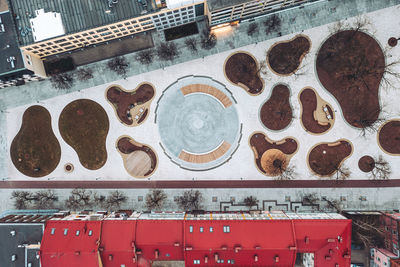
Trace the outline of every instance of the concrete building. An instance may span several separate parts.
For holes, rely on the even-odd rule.
[[[215,213],[193,214],[179,212],[165,213],[132,213],[127,211],[122,213],[113,213],[108,216],[102,211],[95,214],[82,214],[70,215],[63,218],[55,218],[47,222],[40,250],[41,266],[87,266],[108,266],[168,266],[172,263],[177,266],[294,266],[298,257],[303,259],[302,254],[313,254],[314,266],[327,267],[350,266],[351,240],[351,221],[338,214],[329,213],[286,213],[282,212],[232,213]]]
[[[72,52],[89,48],[107,42],[153,31],[161,31],[187,24],[203,19],[207,17],[209,26],[223,26],[227,23],[237,23],[244,19],[315,1],[316,0],[237,0],[233,1],[213,0],[141,0],[127,1],[109,0],[89,2],[77,0],[65,1],[54,1],[50,3],[44,0],[8,0],[25,66],[39,76],[48,76],[44,62],[49,60],[53,56],[65,55]],[[51,17],[52,23],[44,23]]]
[[[391,267],[391,263],[392,259],[396,259],[399,257],[398,256],[387,250],[382,248],[372,248],[370,251],[371,262],[370,263],[370,267]]]
[[[399,240],[400,240],[399,232],[400,228],[399,229],[400,221],[400,213],[383,213],[381,217],[381,227],[385,235],[385,249],[391,252],[397,256],[400,256],[400,250],[399,246],[400,246]]]
[[[240,22],[241,20],[248,19],[268,13],[270,13],[291,7],[304,4],[316,1],[314,0],[249,0],[251,1],[237,0],[226,1],[222,0],[208,0],[208,10],[207,14],[210,26],[214,27],[224,25],[228,23],[236,22]]]
[[[0,238],[1,242],[0,249],[0,266],[26,267],[37,267],[41,266],[38,254],[46,221],[53,217],[51,214],[43,214],[43,212],[29,212],[25,213],[15,213],[9,214],[0,218]]]
[[[8,10],[8,6],[6,4],[4,0],[2,0],[0,4],[0,52],[0,87],[7,82],[13,80],[17,83],[16,77],[17,77],[23,74],[27,74],[28,72],[24,66],[24,65],[17,41],[16,36],[16,31],[15,31],[12,17],[12,13]]]

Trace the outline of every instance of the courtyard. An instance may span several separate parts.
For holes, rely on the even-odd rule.
[[[41,105],[51,114],[51,128],[61,147],[60,163],[51,165],[53,170],[42,175],[26,175],[17,169],[19,159],[30,160],[23,157],[9,162],[7,168],[7,177],[11,180],[124,180],[137,181],[144,178],[155,180],[274,180],[278,174],[274,168],[282,169],[291,166],[292,173],[288,179],[301,180],[339,179],[335,175],[345,167],[348,174],[345,179],[371,179],[371,174],[360,169],[358,160],[367,155],[378,160],[380,155],[390,165],[392,174],[399,172],[396,125],[400,110],[396,102],[399,93],[396,88],[375,84],[373,102],[368,98],[359,101],[358,109],[365,109],[365,113],[373,117],[358,121],[376,120],[384,112],[384,119],[379,121],[378,128],[371,131],[363,131],[354,121],[354,105],[343,103],[364,96],[354,91],[350,97],[336,94],[341,91],[332,87],[328,78],[322,79],[317,64],[321,49],[338,30],[345,31],[346,27],[338,29],[337,22],[307,30],[301,33],[310,44],[307,54],[304,46],[294,57],[296,62],[291,61],[287,68],[274,61],[274,67],[269,64],[263,72],[259,70],[270,49],[291,40],[295,41],[298,33],[291,34],[157,70],[100,85],[7,110],[7,151],[10,156],[12,143],[22,126],[24,113],[31,105]],[[388,63],[395,61],[400,55],[399,46],[390,47],[387,41],[398,33],[393,25],[399,11],[397,6],[366,14],[361,18],[368,21],[360,34],[376,41],[376,47],[381,49]],[[74,128],[73,124],[79,125],[79,119],[75,118],[70,123],[71,136],[82,128],[91,130],[82,135],[89,140],[89,147],[81,147],[79,138],[71,142],[59,127],[64,109],[76,101],[96,102],[100,110],[104,110],[103,123],[93,123],[101,129],[91,127],[81,119],[82,126]],[[258,65],[256,71],[262,82],[256,80],[255,84],[246,85],[238,80],[232,80],[224,69],[228,58],[235,52],[246,52]],[[107,88],[119,87],[132,92],[143,83],[151,84],[154,89],[154,97],[126,104],[123,112],[118,112],[107,96]],[[127,136],[137,145],[125,157],[118,144],[122,136]],[[253,145],[251,141],[254,135],[260,136],[270,144],[265,147],[258,142]],[[278,149],[282,141],[297,144],[295,149]],[[343,21],[347,25],[356,26],[360,19],[355,17]],[[137,172],[128,167],[127,161],[144,168]],[[279,110],[279,117],[268,111],[268,105],[272,105],[272,110]],[[139,120],[133,126],[129,124],[129,117]],[[202,89],[198,84],[206,84],[214,89]],[[82,161],[82,151],[86,152],[88,161]],[[34,174],[37,166],[28,164]],[[72,171],[64,169],[66,165],[74,166]],[[175,93],[181,91],[181,95],[172,95],[175,86]],[[134,152],[138,157],[128,157]],[[75,114],[80,117],[79,107]],[[378,135],[381,126],[384,131]],[[192,86],[185,91],[184,86]],[[86,162],[92,162],[92,168]],[[394,66],[399,73],[399,66]]]

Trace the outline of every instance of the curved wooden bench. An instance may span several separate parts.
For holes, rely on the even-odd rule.
[[[205,154],[195,154],[182,150],[179,155],[179,158],[184,161],[188,162],[197,163],[207,163],[215,160],[222,156],[228,151],[231,146],[231,144],[230,144],[225,141],[219,146],[219,147],[212,151]]]
[[[187,95],[193,93],[203,93],[211,95],[218,99],[222,104],[225,108],[227,108],[232,105],[232,101],[221,91],[211,86],[204,84],[191,84],[181,88],[183,95]]]

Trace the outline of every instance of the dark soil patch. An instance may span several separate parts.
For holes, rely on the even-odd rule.
[[[67,57],[63,58],[58,58],[50,60],[45,60],[44,63],[45,70],[47,74],[52,75],[74,70],[75,68],[75,64],[72,57]]]
[[[143,144],[139,145],[141,146],[136,145],[129,141],[132,139],[128,137],[123,137],[117,142],[117,147],[120,152],[125,154],[129,154],[135,151],[139,150],[144,152],[150,156],[151,160],[151,169],[143,176],[147,176],[149,175],[153,172],[157,165],[157,157],[154,151],[149,147]]]
[[[248,88],[248,93],[252,95],[257,95],[262,93],[264,86],[263,82],[260,77],[259,74],[258,64],[254,58],[250,55],[242,52],[238,52],[230,56],[227,60],[224,67],[227,78],[233,83],[238,85],[242,84]]]
[[[123,90],[117,86],[112,86],[107,90],[106,95],[108,100],[113,106],[116,111],[118,118],[124,123],[128,125],[132,125],[134,121],[133,114],[130,114],[130,110],[139,105],[143,105],[145,103],[149,101],[153,98],[155,94],[155,90],[152,85],[146,83],[142,83],[138,88],[131,92],[127,92]],[[146,108],[140,117],[137,121],[138,124],[144,121],[148,114],[148,109]]]
[[[194,23],[186,24],[176,27],[165,30],[164,32],[166,40],[169,41],[177,39],[195,34],[196,34],[200,31],[198,31],[197,23],[195,21]]]
[[[303,126],[306,130],[312,133],[316,134],[320,134],[325,132],[331,128],[331,124],[323,125],[319,124],[317,120],[315,120],[314,116],[314,112],[317,108],[317,97],[315,93],[312,89],[307,88],[302,91],[299,98],[301,103],[302,110],[302,114],[301,118]],[[327,105],[326,108],[333,119],[334,115],[332,109]]]
[[[290,90],[286,85],[280,84],[274,87],[272,91],[271,96],[262,106],[260,112],[260,119],[264,126],[271,130],[281,130],[287,127],[291,122],[293,117],[292,110],[289,99],[290,95]]]
[[[338,101],[342,109],[345,120],[354,127],[363,128],[370,126],[376,121],[380,113],[380,106],[378,96],[379,87],[385,67],[385,60],[383,52],[381,48],[374,38],[365,33],[349,30],[339,32],[333,35],[326,40],[319,51],[317,57],[316,68],[319,79],[323,85]]]
[[[13,163],[20,172],[31,177],[42,177],[48,175],[56,168],[59,163],[61,155],[61,148],[57,139],[52,130],[51,123],[51,116],[46,108],[36,105],[28,108],[23,115],[21,128],[18,133],[14,138],[11,144],[10,151],[10,155]]]
[[[272,70],[278,74],[283,75],[288,75],[294,73],[299,67],[303,58],[309,51],[311,45],[309,39],[303,36],[298,36],[293,39],[289,41],[285,42],[281,42],[272,46],[267,54],[267,58],[269,65]]]
[[[298,148],[297,140],[290,138],[286,138],[280,141],[271,141],[266,139],[266,135],[258,132],[251,135],[249,141],[250,146],[254,148],[258,156],[256,159],[256,164],[259,170],[265,173],[261,165],[261,158],[265,151],[272,149],[277,149],[287,155],[290,155],[296,152]]]
[[[398,41],[398,39],[394,37],[392,37],[388,39],[388,45],[392,47],[395,47],[397,45]]]
[[[390,121],[384,124],[381,128],[378,134],[378,140],[381,147],[385,152],[392,154],[400,154],[400,121],[394,120],[395,121]]]
[[[336,172],[339,167],[344,159],[349,156],[352,152],[352,147],[350,143],[341,139],[338,144],[333,146],[332,143],[326,143],[320,144],[314,147],[309,153],[308,159],[310,168],[317,174],[321,176],[327,176],[331,175]]]
[[[106,163],[107,157],[106,145],[105,144],[109,128],[109,119],[104,109],[98,103],[88,99],[79,99],[68,104],[61,113],[59,120],[59,128],[61,135],[67,144],[69,144],[77,153],[80,161],[83,166],[88,169],[93,170],[99,169]]]
[[[371,156],[365,155],[359,159],[358,165],[361,171],[366,172],[366,173],[370,172],[374,169],[375,165],[375,161]]]

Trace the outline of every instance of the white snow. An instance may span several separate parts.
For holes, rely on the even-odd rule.
[[[274,42],[291,39],[295,34],[289,35],[199,59],[131,77],[113,82],[127,89],[134,89],[141,82],[150,82],[156,87],[156,95],[151,105],[150,113],[145,123],[137,127],[127,127],[119,122],[112,107],[106,100],[104,94],[105,90],[111,83],[98,86],[43,101],[39,103],[49,110],[52,115],[53,130],[62,147],[61,161],[57,168],[50,175],[34,180],[61,179],[88,180],[96,178],[122,180],[120,179],[139,180],[130,176],[124,169],[122,159],[115,147],[116,140],[122,135],[128,135],[139,142],[150,145],[155,149],[159,159],[159,166],[150,180],[203,180],[251,179],[268,180],[273,179],[260,173],[255,166],[253,153],[248,144],[248,138],[255,131],[262,131],[276,141],[288,136],[294,136],[299,142],[299,150],[290,161],[296,166],[297,179],[320,179],[311,173],[306,164],[307,153],[314,144],[321,142],[331,142],[344,138],[352,142],[354,149],[353,153],[345,162],[352,172],[351,179],[367,179],[367,175],[358,169],[358,159],[364,155],[377,156],[381,153],[390,164],[394,173],[400,173],[400,157],[386,154],[378,147],[376,132],[361,138],[359,131],[345,122],[338,103],[319,82],[315,72],[315,56],[322,43],[329,35],[330,24],[306,30],[301,33],[310,37],[312,41],[311,51],[303,61],[308,74],[297,77],[280,77],[270,74],[263,92],[260,96],[250,96],[241,88],[232,84],[224,78],[223,65],[225,60],[233,51],[242,50],[250,52],[259,60],[265,57],[265,53]],[[240,120],[243,124],[243,135],[239,148],[229,162],[213,170],[200,172],[187,171],[180,168],[167,158],[159,144],[160,138],[157,126],[154,122],[155,108],[162,91],[179,78],[187,75],[205,75],[224,83],[238,101],[237,108]],[[101,104],[106,111],[110,121],[110,130],[107,140],[108,161],[101,169],[93,171],[85,169],[79,162],[76,152],[62,139],[58,127],[58,118],[62,110],[68,103],[81,98],[89,98]],[[300,125],[300,107],[298,99],[298,92],[307,85],[315,88],[320,96],[331,104],[335,111],[336,119],[335,125],[328,133],[317,136],[308,134]],[[278,83],[285,83],[291,87],[291,103],[296,117],[286,129],[276,132],[265,129],[260,122],[258,113],[260,105],[268,98],[273,87]],[[393,36],[398,37],[400,6],[396,6],[366,14],[372,23],[369,31],[377,40],[383,48],[387,48],[387,40]],[[23,113],[30,104],[7,110],[7,128],[8,148],[20,128]],[[400,92],[393,89],[381,89],[380,96],[390,119],[399,117],[400,109],[398,102]],[[20,173],[9,160],[8,177],[21,180],[32,179]],[[73,163],[75,168],[72,173],[65,173],[63,169],[64,163]],[[400,55],[400,49],[396,47],[389,51],[397,59]],[[356,20],[352,17],[348,22]]]

